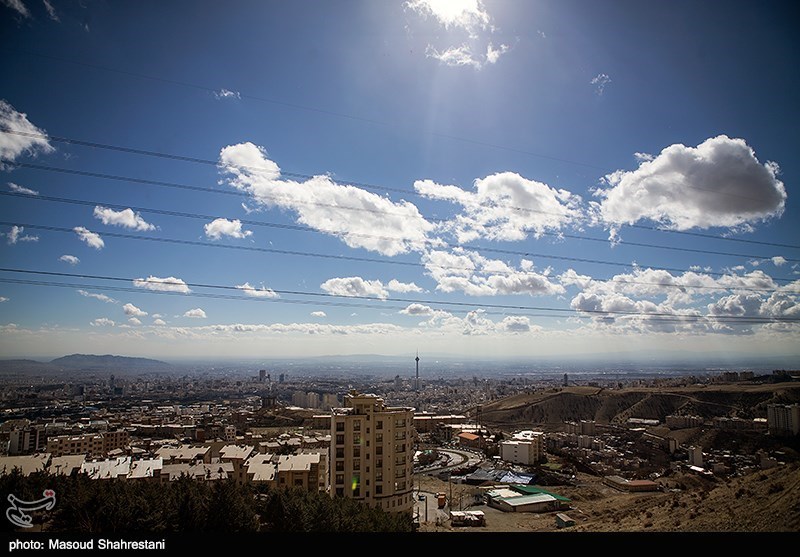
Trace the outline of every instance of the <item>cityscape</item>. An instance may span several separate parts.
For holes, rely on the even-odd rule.
[[[201,550],[247,542],[272,551],[335,533],[390,547],[449,551],[453,539],[480,540],[495,551],[515,534],[532,534],[563,552],[563,541],[637,543],[640,535],[771,535],[800,533],[800,209],[794,189],[800,182],[796,7],[788,1],[708,0],[356,0],[106,1],[0,0],[0,334],[0,522],[10,550]],[[695,547],[691,536],[673,547]]]
[[[569,532],[796,531],[800,474],[800,371],[773,371],[664,370],[660,373],[605,372],[576,375],[524,371],[427,375],[424,354],[416,353],[393,377],[387,374],[315,375],[315,368],[247,368],[222,362],[205,368],[138,358],[74,355],[47,362],[8,360],[2,362],[3,419],[0,429],[2,477],[86,479],[97,484],[123,482],[131,486],[178,483],[187,478],[205,485],[230,484],[255,488],[257,493],[291,488],[345,500],[409,520],[393,531]],[[786,499],[778,512],[759,523],[747,515],[706,524],[696,510],[655,525],[651,510],[623,522],[615,515],[621,498],[637,506],[666,502],[677,507],[679,496],[699,496],[761,477],[770,497]],[[63,528],[39,510],[32,524],[40,531]],[[252,531],[275,531],[275,525],[262,518]],[[87,528],[84,533],[125,533],[120,526],[109,532]],[[350,531],[369,531],[363,524],[349,526]],[[164,533],[168,527],[162,523],[154,531]],[[309,524],[307,532],[326,528]]]

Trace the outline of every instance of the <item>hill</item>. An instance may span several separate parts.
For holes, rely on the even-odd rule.
[[[79,370],[98,371],[106,370],[111,371],[152,371],[165,370],[173,367],[171,364],[159,360],[111,355],[97,355],[73,354],[52,360],[50,364],[57,366],[61,369],[77,371]]]
[[[746,418],[766,418],[768,404],[787,404],[800,402],[800,381],[787,383],[698,385],[681,387],[637,387],[617,389],[608,389],[597,387],[569,387],[544,390],[516,395],[491,402],[481,406],[481,420],[484,424],[497,427],[532,425],[562,424],[567,421],[593,420],[600,424],[621,424],[632,418],[657,420],[663,423],[668,415],[673,414],[698,416],[708,419],[719,416]]]

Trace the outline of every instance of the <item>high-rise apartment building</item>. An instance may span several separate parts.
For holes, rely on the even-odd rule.
[[[390,512],[410,512],[413,508],[413,473],[414,437],[413,421],[414,409],[410,407],[386,407],[383,399],[374,394],[362,394],[352,392],[344,396],[344,407],[332,409],[331,426],[330,486],[332,495],[352,498]]]
[[[770,404],[767,408],[768,431],[771,435],[782,436],[791,436],[800,434],[800,404],[793,404],[789,405],[779,404]]]

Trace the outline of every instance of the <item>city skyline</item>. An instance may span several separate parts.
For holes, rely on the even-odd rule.
[[[297,357],[373,354],[397,356],[448,354],[489,359],[605,356],[627,362],[651,354],[732,362],[763,357],[797,358],[800,278],[797,206],[792,192],[797,179],[797,79],[793,71],[798,45],[783,3],[730,2],[722,13],[712,2],[517,2],[465,1],[169,3],[59,5],[21,0],[0,5],[6,83],[0,90],[0,251],[0,358],[53,357],[76,353],[139,356],[163,359]]]

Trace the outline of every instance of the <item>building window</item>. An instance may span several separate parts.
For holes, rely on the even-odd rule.
[[[336,444],[344,444],[344,435],[342,434],[337,434],[336,437]]]
[[[354,420],[353,423],[353,431],[360,431],[361,429],[361,421],[359,420]]]
[[[353,457],[356,458],[360,457],[360,446],[354,446],[353,449]]]
[[[360,470],[360,460],[354,460],[353,463],[353,470]]]
[[[375,487],[375,491],[376,495],[381,495],[382,493],[382,486],[379,485]]]
[[[383,422],[382,420],[378,420],[376,423],[376,429],[378,430],[382,430],[383,428]]]
[[[376,468],[380,469],[381,467],[382,469],[382,458],[378,458],[377,460],[376,458]]]
[[[336,471],[344,471],[344,462],[342,461],[337,461],[336,464]]]
[[[345,431],[345,425],[343,421],[337,421],[336,424],[336,430],[337,432],[341,432]]]
[[[338,484],[343,484],[344,482],[344,475],[342,474],[337,474],[335,478],[335,483]]]
[[[341,487],[337,487],[336,490],[336,495],[340,497],[343,497],[344,495],[344,489]]]
[[[336,458],[344,458],[344,448],[342,447],[338,447],[340,448],[336,448]]]
[[[383,439],[382,433],[377,433],[375,437],[376,439],[376,443],[380,443],[384,440]]]
[[[379,446],[375,447],[375,454],[378,455],[382,455],[382,446]]]

